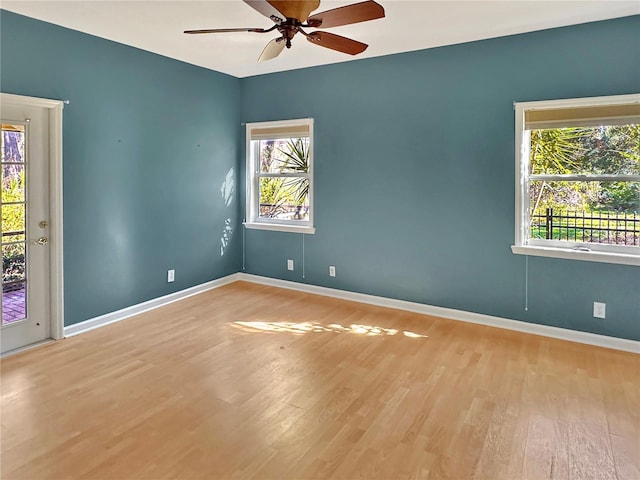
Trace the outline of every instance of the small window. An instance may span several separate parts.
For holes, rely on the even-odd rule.
[[[621,96],[520,103],[516,103],[516,241],[512,251],[516,253],[617,263],[640,265],[640,95]]]
[[[306,233],[314,233],[313,222],[313,119],[301,119],[286,121],[251,123],[246,125],[247,185],[247,216],[245,225],[250,228]]]

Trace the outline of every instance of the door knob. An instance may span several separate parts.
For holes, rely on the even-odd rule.
[[[39,240],[34,241],[34,245],[35,244],[43,246],[48,244],[48,238],[43,236],[38,239]]]

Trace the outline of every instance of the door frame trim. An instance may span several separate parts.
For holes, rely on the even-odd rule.
[[[49,193],[50,227],[49,235],[50,241],[50,305],[51,337],[56,340],[63,338],[64,322],[64,313],[63,250],[63,161],[62,134],[64,101],[4,93],[0,93],[2,103],[43,108],[48,110],[49,114]]]

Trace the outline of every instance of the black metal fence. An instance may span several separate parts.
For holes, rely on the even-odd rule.
[[[286,218],[296,220],[301,220],[305,218],[308,212],[309,208],[308,206],[287,204],[283,203],[272,204],[260,203],[260,217],[277,218]]]
[[[600,212],[570,211],[556,211],[552,208],[537,211],[531,218],[531,238],[539,238],[593,243],[640,246],[640,216],[636,213]]]

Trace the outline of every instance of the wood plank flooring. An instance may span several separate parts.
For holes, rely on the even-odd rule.
[[[640,480],[640,356],[535,336],[241,282],[237,282],[109,326],[1,360],[1,479],[76,479],[488,479],[599,479]]]

